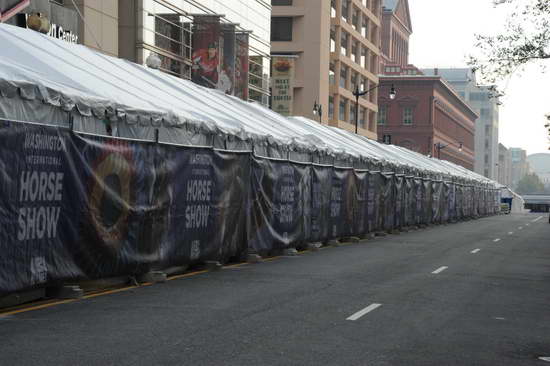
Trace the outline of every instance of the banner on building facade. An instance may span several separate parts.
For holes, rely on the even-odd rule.
[[[273,110],[285,116],[293,116],[293,101],[294,97],[293,92],[294,79],[295,57],[291,56],[272,56],[271,88],[272,98],[272,110]]]
[[[224,78],[220,78],[221,66],[221,59],[220,54],[221,52],[220,41],[223,41],[221,30],[220,17],[211,15],[195,15],[193,20],[192,57],[192,74],[191,72],[192,81],[202,86],[214,89],[218,88],[225,82]]]
[[[220,67],[219,80],[217,88],[227,94],[233,95],[234,91],[235,81],[236,48],[236,35],[235,31],[236,27],[234,24],[221,24],[221,30],[220,47],[221,55],[220,60],[221,64]]]
[[[236,35],[236,47],[235,70],[235,78],[234,95],[243,100],[248,101],[249,97],[249,33],[245,32],[238,32]]]

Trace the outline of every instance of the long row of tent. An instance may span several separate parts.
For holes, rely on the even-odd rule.
[[[241,257],[250,251],[262,253],[320,242],[421,225],[437,224],[495,214],[499,211],[500,191],[498,184],[450,162],[430,158],[397,146],[383,144],[300,117],[286,118],[258,104],[247,102],[140,65],[99,53],[82,46],[66,43],[35,32],[0,24],[0,138],[0,173],[5,181],[0,190],[0,294],[77,279],[130,275],[175,266]],[[106,136],[106,125],[112,126],[113,136]]]
[[[453,177],[488,184],[496,184],[487,178],[451,163],[430,158],[397,146],[381,144],[344,130],[323,125],[302,117],[286,118],[256,103],[247,103],[213,89],[204,88],[186,80],[121,59],[108,56],[86,47],[61,41],[29,30],[0,24],[0,39],[3,49],[0,59],[0,95],[11,100],[0,103],[0,117],[25,121],[47,121],[66,126],[72,121],[75,130],[89,133],[104,134],[107,121],[112,124],[114,136],[146,140],[153,140],[157,129],[160,141],[191,146],[208,146],[231,150],[253,150],[259,156],[290,159],[295,161],[320,163],[413,173],[442,177]]]

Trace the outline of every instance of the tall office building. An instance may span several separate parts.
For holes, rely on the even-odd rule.
[[[493,93],[490,86],[481,86],[477,84],[475,73],[469,68],[455,69],[435,68],[433,69],[422,69],[423,73],[427,75],[438,75],[443,77],[476,112],[479,116],[475,128],[475,160],[474,171],[491,179],[498,180],[498,168],[499,150],[498,143],[499,121],[499,103],[498,98],[494,98]]]
[[[512,172],[511,155],[509,149],[504,146],[503,144],[499,143],[499,149],[498,172],[498,182],[508,187],[512,188]]]
[[[381,0],[272,0],[272,12],[271,51],[272,55],[292,56],[290,60],[295,66],[294,76],[290,83],[290,94],[288,98],[291,102],[289,114],[304,116],[313,119],[320,119],[321,123],[355,131],[356,113],[354,90],[367,90],[379,84],[378,73],[380,52]],[[377,89],[359,99],[358,133],[376,140]],[[312,113],[315,103],[322,106],[322,116]]]
[[[509,149],[511,156],[511,184],[513,189],[516,189],[520,180],[527,174],[530,173],[530,169],[529,164],[527,161],[527,154],[525,150],[520,148],[511,148]]]

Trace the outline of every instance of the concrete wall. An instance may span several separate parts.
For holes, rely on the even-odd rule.
[[[112,56],[118,57],[118,19],[119,15],[118,6],[118,1],[92,0],[74,0],[85,20],[85,22],[79,19],[79,29],[82,36],[82,44],[95,49]]]

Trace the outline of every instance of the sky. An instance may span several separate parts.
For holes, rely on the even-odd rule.
[[[500,7],[495,9],[491,0],[409,0],[413,33],[410,40],[410,57],[409,62],[420,68],[447,67],[467,67],[466,63],[467,55],[475,53],[474,34],[497,35],[506,19],[507,9]],[[549,93],[546,88],[550,83],[550,70],[544,74],[539,66],[534,65],[502,82],[501,88],[505,89],[506,96],[501,100],[504,104],[500,107],[499,134],[499,141],[507,147],[519,147],[527,150],[528,154],[549,152],[548,134],[544,126],[546,122],[545,114],[550,113]]]

